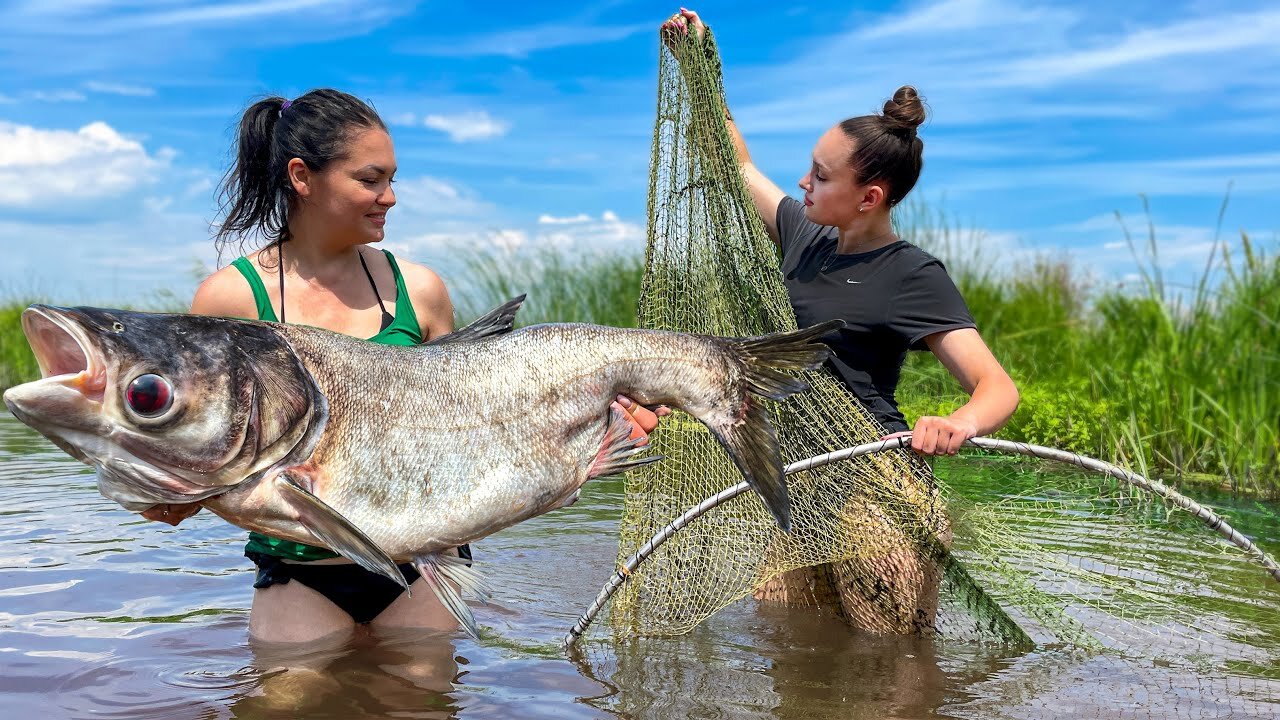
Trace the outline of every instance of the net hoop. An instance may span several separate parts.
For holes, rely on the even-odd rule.
[[[1207,527],[1244,552],[1280,584],[1280,563],[1211,509],[1160,483],[1111,463],[1054,448],[983,437],[975,437],[965,442],[964,446],[1002,453],[1054,460],[1107,475],[1160,498],[1186,511]],[[561,642],[566,653],[573,647],[617,590],[625,584],[639,565],[677,532],[714,508],[750,490],[749,485],[744,481],[710,497],[685,512],[657,533],[621,565]],[[910,447],[910,434],[831,452],[792,463],[784,468],[784,474],[788,475],[843,460]]]

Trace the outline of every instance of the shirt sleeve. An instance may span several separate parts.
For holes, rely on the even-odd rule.
[[[800,249],[822,231],[822,226],[812,222],[805,216],[804,205],[794,198],[785,195],[778,205],[776,216],[776,223],[779,239],[779,244],[783,258]]]
[[[890,303],[887,322],[892,331],[904,338],[910,350],[928,350],[924,338],[935,333],[964,328],[976,328],[976,324],[960,293],[940,261],[932,258],[911,273],[904,277],[899,291]]]

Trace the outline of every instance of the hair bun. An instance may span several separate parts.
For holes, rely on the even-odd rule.
[[[894,93],[893,97],[884,104],[882,116],[887,130],[906,133],[913,135],[926,118],[926,112],[923,102],[913,86],[902,86]]]

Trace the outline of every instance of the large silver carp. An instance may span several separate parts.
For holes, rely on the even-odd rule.
[[[759,397],[781,400],[806,386],[783,372],[817,367],[829,354],[818,338],[841,325],[838,321],[794,332],[742,339],[572,324],[538,325],[510,331],[521,297],[452,334],[415,348],[375,344],[317,328],[202,316],[33,305],[22,314],[23,328],[41,368],[42,379],[12,388],[3,397],[13,414],[73,456],[95,467],[101,494],[133,511],[164,503],[198,503],[239,527],[298,542],[322,545],[405,586],[396,562],[412,561],[468,632],[476,634],[474,620],[453,585],[484,595],[477,573],[444,551],[571,502],[586,481],[660,459],[642,456],[625,417],[609,408],[616,395],[625,394],[644,404],[665,404],[687,412],[710,428],[784,530],[789,527],[789,505],[775,433]]]

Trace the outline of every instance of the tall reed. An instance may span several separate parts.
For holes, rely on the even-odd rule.
[[[909,228],[908,235],[946,261],[989,344],[1019,385],[1024,400],[1003,435],[1157,467],[1178,476],[1207,474],[1222,477],[1235,487],[1280,492],[1280,314],[1280,258],[1260,250],[1248,235],[1241,235],[1238,246],[1220,240],[1191,286],[1174,287],[1162,275],[1156,229],[1148,211],[1146,234],[1140,243],[1123,226],[1142,278],[1136,289],[1096,288],[1069,262],[1036,253],[1000,273],[978,243],[957,243],[955,231],[933,221]],[[910,416],[947,412],[966,400],[944,369],[926,353],[911,357],[898,394]]]
[[[1023,253],[1021,261],[1008,261],[1009,248],[991,246],[981,234],[958,227],[938,212],[917,206],[897,228],[904,237],[942,258],[961,289],[987,342],[1018,384],[1023,401],[1001,437],[1050,445],[1154,468],[1174,477],[1214,476],[1240,488],[1280,494],[1280,258],[1243,234],[1237,245],[1221,242],[1191,287],[1173,287],[1161,276],[1155,228],[1149,220],[1142,242],[1129,238],[1143,278],[1136,288],[1101,287],[1070,260],[1045,253]],[[448,279],[460,324],[519,293],[530,295],[516,323],[577,321],[624,327],[634,326],[644,260],[637,254],[543,250],[510,252],[495,249],[464,251],[460,270]],[[911,353],[897,394],[909,421],[925,414],[946,414],[967,400],[959,385],[929,353]],[[21,332],[19,318],[24,302],[0,306],[0,388],[38,377],[38,369]],[[155,297],[143,303],[175,310],[174,298]]]
[[[21,327],[21,315],[28,303],[14,303],[0,305],[0,391],[9,387],[38,378],[40,374],[38,365],[27,343]]]
[[[546,322],[584,322],[619,327],[635,327],[637,320],[637,305],[643,271],[643,258],[637,254],[588,251],[573,254],[544,248],[512,252],[501,250],[471,250],[463,253],[462,270],[449,284],[460,324],[517,295],[529,295],[516,318],[517,326]]]

